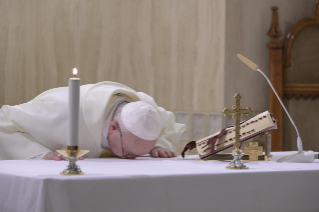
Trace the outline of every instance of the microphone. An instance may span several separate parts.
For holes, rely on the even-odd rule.
[[[245,57],[240,54],[237,54],[237,57],[248,66],[254,70],[255,71],[257,71],[263,75],[272,89],[283,108],[289,118],[297,133],[297,141],[298,153],[292,155],[286,156],[278,160],[277,162],[313,162],[315,157],[311,156],[315,154],[312,151],[304,152],[303,149],[302,141],[298,130],[294,122],[283,103],[282,102],[274,88],[267,76],[261,71],[257,65]]]

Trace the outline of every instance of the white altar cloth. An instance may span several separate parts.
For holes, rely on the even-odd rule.
[[[190,212],[194,211],[207,212],[217,211],[274,212],[278,211],[283,212],[319,212],[319,160],[315,160],[315,163],[308,164],[265,162],[248,162],[249,170],[226,170],[228,162],[216,161],[197,161],[198,156],[187,156],[186,160],[180,157],[171,159],[158,159],[146,157],[140,157],[135,160],[128,160],[112,158],[106,159],[87,159],[78,162],[86,176],[64,176],[58,174],[68,165],[66,161],[31,160],[17,161],[0,161],[0,212],[122,212],[126,211],[133,212]],[[278,159],[278,153],[273,153],[273,160]]]

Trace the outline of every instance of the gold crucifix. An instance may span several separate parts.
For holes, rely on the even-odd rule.
[[[240,103],[241,95],[238,93],[236,93],[236,94],[234,97],[236,101],[235,105],[232,106],[232,110],[225,108],[224,109],[222,112],[225,116],[230,115],[235,119],[235,143],[234,145],[236,149],[235,150],[236,152],[240,152],[240,148],[239,150],[241,144],[240,143],[240,120],[243,115],[249,115],[253,112],[252,111],[250,107],[247,107],[245,110]]]

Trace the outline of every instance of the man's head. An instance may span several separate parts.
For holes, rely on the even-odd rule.
[[[127,158],[132,159],[139,155],[147,154],[153,148],[160,133],[160,122],[159,117],[155,109],[150,105],[144,102],[139,101],[130,103],[124,102],[119,104],[115,112],[112,120],[109,126],[108,137],[109,145],[114,154],[118,155],[122,158]]]

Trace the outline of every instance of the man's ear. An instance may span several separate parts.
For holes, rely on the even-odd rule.
[[[117,121],[113,121],[113,119],[110,123],[109,128],[109,132],[107,132],[111,135],[112,135],[116,132],[118,131],[118,126],[116,122]]]

